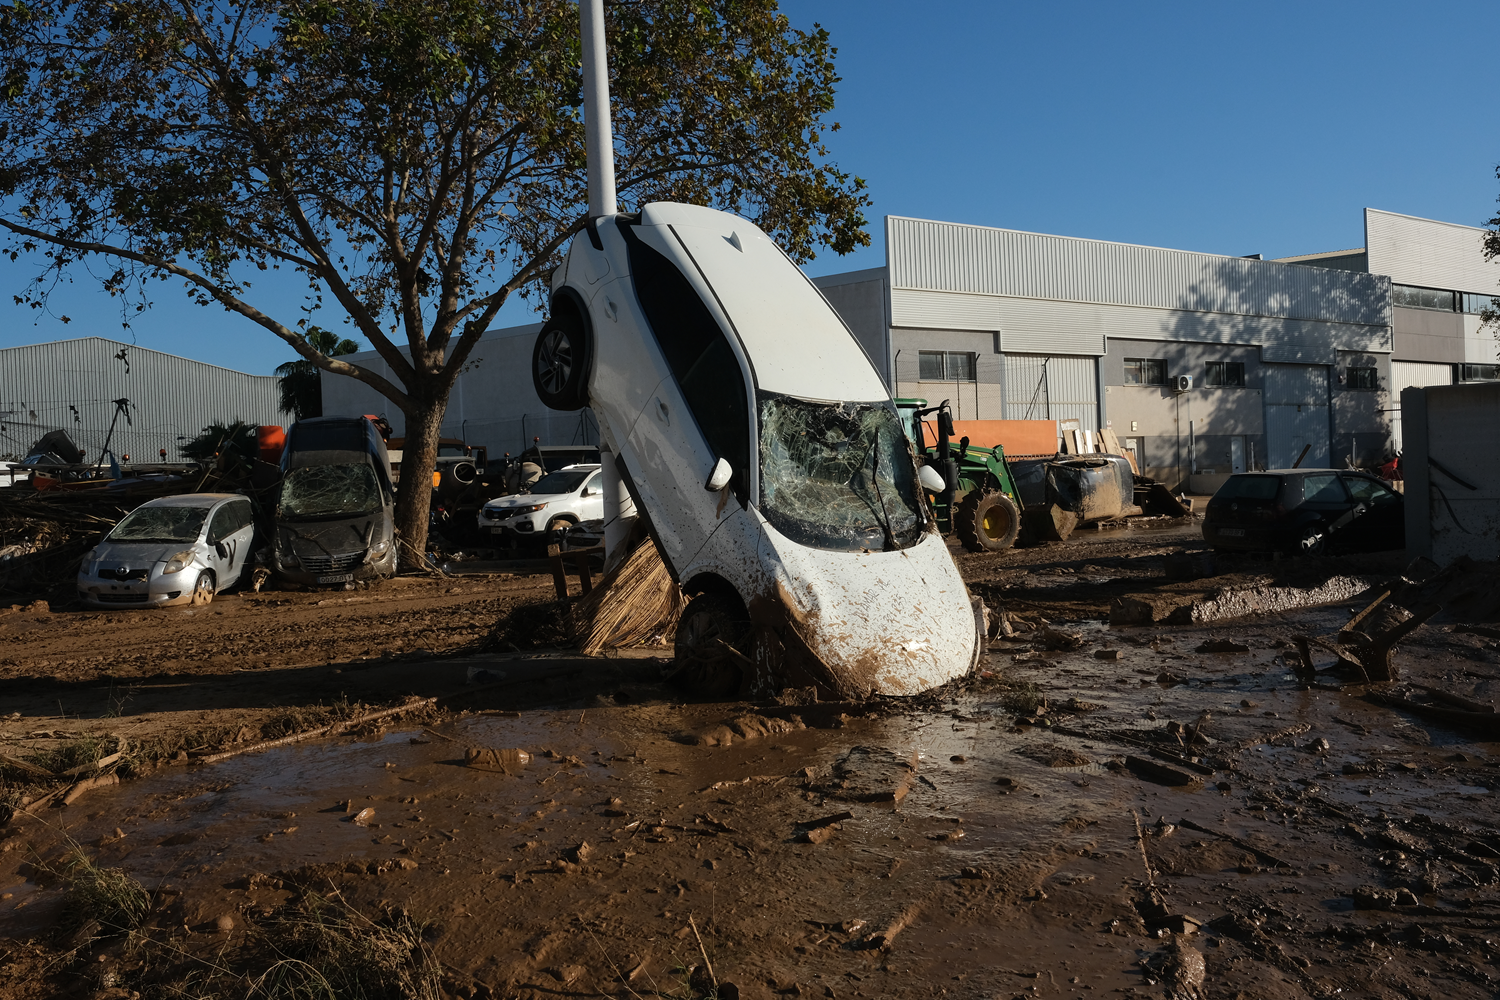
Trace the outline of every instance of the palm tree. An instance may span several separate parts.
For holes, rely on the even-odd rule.
[[[276,374],[280,380],[280,412],[292,414],[298,420],[321,415],[321,386],[319,369],[311,362],[299,359],[282,364],[276,368]],[[331,358],[359,352],[361,346],[352,339],[339,340],[337,335],[320,327],[314,326],[307,331],[306,338],[313,348]]]

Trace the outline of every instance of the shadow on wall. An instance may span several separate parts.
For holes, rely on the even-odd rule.
[[[1303,468],[1343,464],[1353,445],[1359,463],[1373,466],[1388,454],[1393,438],[1389,359],[1392,343],[1389,280],[1379,275],[1238,258],[1215,258],[1181,297],[1176,316],[1163,333],[1169,340],[1258,347],[1261,413],[1224,414],[1225,424],[1205,426],[1205,441],[1221,435],[1260,436],[1265,446],[1254,462],[1264,468],[1291,467],[1301,455]],[[1378,385],[1373,389],[1353,387],[1340,381],[1340,351],[1368,352],[1377,356]],[[1189,453],[1184,445],[1178,479],[1191,473]]]

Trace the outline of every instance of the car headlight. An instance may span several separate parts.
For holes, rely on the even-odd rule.
[[[192,549],[180,551],[172,556],[166,563],[163,570],[163,575],[170,575],[180,572],[193,562],[195,555]]]
[[[516,514],[529,513],[542,510],[546,505],[545,503],[518,507],[512,509],[511,513]]]
[[[368,555],[372,558],[378,558],[384,555],[389,548],[391,543],[389,539],[383,539],[370,547]]]

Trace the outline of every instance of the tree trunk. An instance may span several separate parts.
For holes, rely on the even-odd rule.
[[[425,557],[430,519],[432,491],[432,476],[435,469],[441,425],[445,407],[428,404],[417,411],[406,413],[405,439],[396,502],[395,525],[399,542],[399,569],[404,570],[429,568]]]

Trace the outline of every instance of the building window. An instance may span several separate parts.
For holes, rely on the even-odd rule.
[[[919,380],[924,381],[975,381],[975,354],[966,352],[920,351],[919,356]]]
[[[1379,389],[1378,370],[1374,367],[1352,367],[1347,368],[1347,376],[1346,387],[1352,389]]]
[[[1167,385],[1166,360],[1160,359],[1125,358],[1124,363],[1124,385]]]
[[[1461,381],[1495,381],[1500,380],[1500,365],[1484,364],[1463,364],[1461,368]]]
[[[1392,301],[1394,305],[1415,308],[1455,312],[1456,302],[1456,294],[1451,291],[1392,284]]]
[[[1500,297],[1488,294],[1462,293],[1462,309],[1463,313],[1477,314],[1489,309],[1500,310]]]
[[[1245,377],[1244,364],[1240,362],[1207,362],[1204,384],[1208,387],[1245,387]]]

